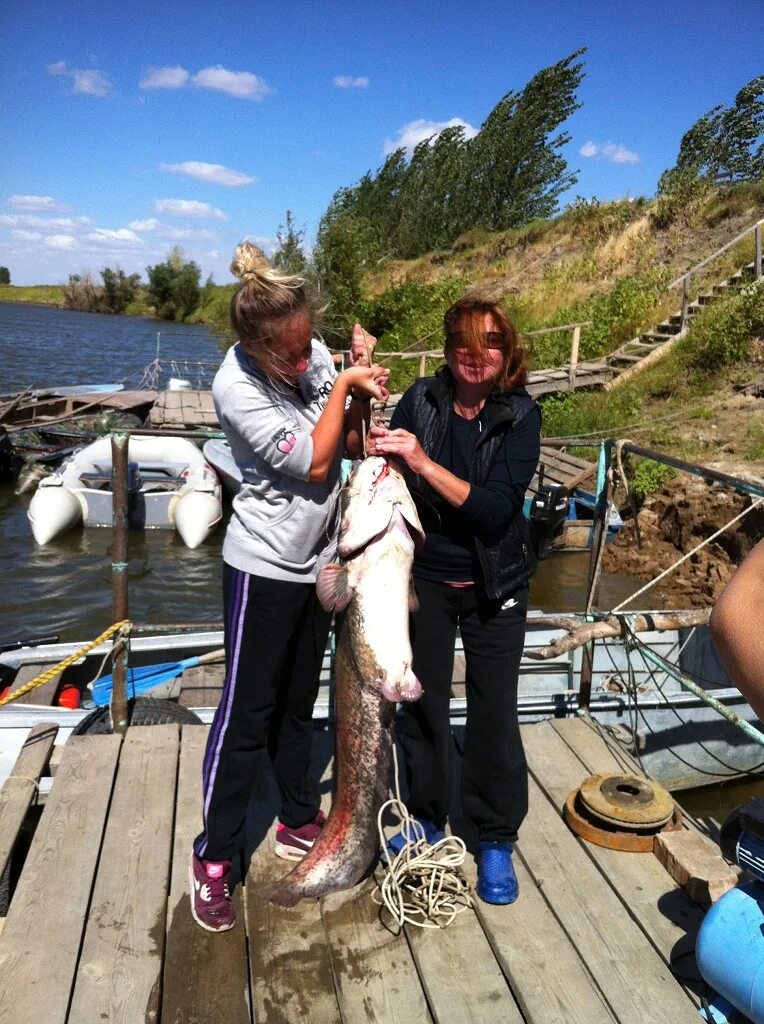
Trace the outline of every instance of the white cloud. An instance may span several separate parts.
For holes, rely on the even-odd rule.
[[[194,83],[200,87],[224,92],[237,98],[246,99],[261,100],[273,91],[262,78],[249,72],[234,72],[218,65],[203,69],[193,76]]]
[[[0,226],[23,228],[36,228],[66,230],[74,230],[92,223],[91,219],[85,217],[69,218],[46,218],[29,214],[24,215],[18,214],[0,214]]]
[[[609,142],[600,145],[589,140],[579,150],[580,155],[587,158],[601,157],[615,164],[637,164],[640,160],[639,155],[622,145]]]
[[[179,164],[169,164],[161,163],[158,168],[163,171],[185,175],[195,179],[228,187],[239,187],[254,184],[259,180],[255,177],[246,175],[242,172],[218,164],[214,164],[198,161],[187,161]]]
[[[179,89],[187,85],[190,75],[187,70],[179,66],[166,66],[157,68],[153,67],[147,68],[139,84],[139,88],[143,90],[162,89]]]
[[[174,241],[185,240],[211,241],[217,238],[217,233],[205,230],[186,228],[175,228],[168,226],[163,226],[157,233],[157,237]]]
[[[37,242],[41,240],[43,236],[40,232],[28,231],[26,230],[12,229],[10,233],[11,238],[16,241],[29,242]]]
[[[143,220],[138,220],[130,222],[127,226],[131,231],[143,231],[152,232],[157,230],[162,223],[155,218],[150,218]]]
[[[108,95],[111,90],[111,85],[98,70],[88,69],[90,70],[74,70],[72,73],[74,82],[72,91],[76,94],[83,94],[98,97],[104,97]]]
[[[338,75],[331,80],[336,87],[345,89],[350,88],[368,88],[370,79],[365,76],[355,77]]]
[[[46,245],[50,248],[58,250],[71,250],[75,248],[77,241],[73,236],[64,234],[55,234],[45,238]]]
[[[478,130],[460,118],[454,118],[444,122],[436,122],[419,119],[405,125],[399,130],[397,138],[384,140],[383,154],[388,155],[400,148],[405,149],[408,155],[412,153],[417,144],[427,139],[438,135],[446,128],[458,126],[463,128],[465,138],[470,139],[478,135]]]
[[[154,200],[154,208],[157,213],[173,216],[225,220],[229,218],[220,210],[202,202],[189,200],[171,199]]]
[[[142,240],[134,231],[127,228],[113,230],[113,229],[96,228],[94,231],[89,233],[85,236],[87,240],[99,244],[113,244],[117,242],[132,244],[141,244]]]
[[[91,69],[69,69],[65,61],[61,61],[47,65],[47,72],[54,76],[64,76],[69,77],[73,80],[72,93],[103,97],[107,96],[111,90],[111,85],[99,70]]]
[[[5,205],[14,209],[34,211],[60,211],[66,209],[65,205],[55,201],[51,196],[44,196],[24,195],[14,194],[6,201]]]

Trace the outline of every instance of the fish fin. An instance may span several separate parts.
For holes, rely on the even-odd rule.
[[[329,563],[320,570],[317,580],[316,589],[319,602],[326,611],[340,611],[347,607],[353,595],[353,591],[350,582],[350,573],[348,567],[335,563]]]
[[[416,592],[413,577],[410,577],[409,584],[408,606],[409,612],[414,613],[418,611],[420,606]]]
[[[296,889],[290,886],[285,885],[281,882],[277,882],[266,888],[263,892],[263,898],[267,901],[286,908],[294,907],[301,899],[301,893]]]
[[[425,540],[425,534],[416,507],[410,499],[409,501],[399,503],[397,507],[406,522],[415,545],[415,550],[420,550],[424,544]]]

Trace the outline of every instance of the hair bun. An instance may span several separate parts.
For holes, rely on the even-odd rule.
[[[231,273],[244,282],[254,279],[270,278],[273,273],[273,269],[263,251],[251,242],[244,242],[237,246],[234,258],[230,266]]]

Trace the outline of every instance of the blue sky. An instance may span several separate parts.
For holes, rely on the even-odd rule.
[[[739,88],[763,70],[759,42],[764,38],[764,4],[759,0],[622,0],[618,3],[589,0],[462,0],[461,5],[436,2],[343,3],[327,0],[218,4],[171,0],[34,3],[9,0],[0,13],[5,58],[0,75],[4,156],[0,166],[0,264],[9,266],[14,284],[65,282],[68,275],[109,265],[143,273],[177,244],[219,283],[226,282],[233,248],[245,236],[270,248],[289,208],[310,239],[333,193],[381,164],[390,145],[417,140],[456,119],[475,131],[507,90],[520,90],[535,72],[586,45],[582,106],[565,124],[573,139],[563,152],[580,179],[570,194],[605,199],[654,193],[660,172],[673,163],[683,131],[716,103],[730,104]]]

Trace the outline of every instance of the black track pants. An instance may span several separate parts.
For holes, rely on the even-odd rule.
[[[330,621],[316,600],[314,584],[292,583],[254,576],[224,564],[223,579],[225,628],[226,674],[221,698],[210,732],[203,765],[203,832],[193,844],[198,855],[211,860],[231,859],[243,846],[245,814],[263,749],[270,754],[281,796],[280,820],[291,827],[299,827],[313,819],[319,808],[318,785],[309,772],[313,725],[312,716]]]
[[[425,691],[420,701],[405,704],[401,733],[409,790],[408,806],[413,814],[443,825],[450,809],[452,737],[448,718],[456,631],[460,627],[466,659],[467,718],[462,766],[462,798],[464,815],[476,830],[479,840],[514,841],[528,808],[527,768],[518,725],[517,702],[518,671],[523,648],[528,596],[526,587],[504,603],[482,601],[476,587],[456,588],[440,583],[416,580],[419,610],[414,616],[413,638],[413,668]]]

